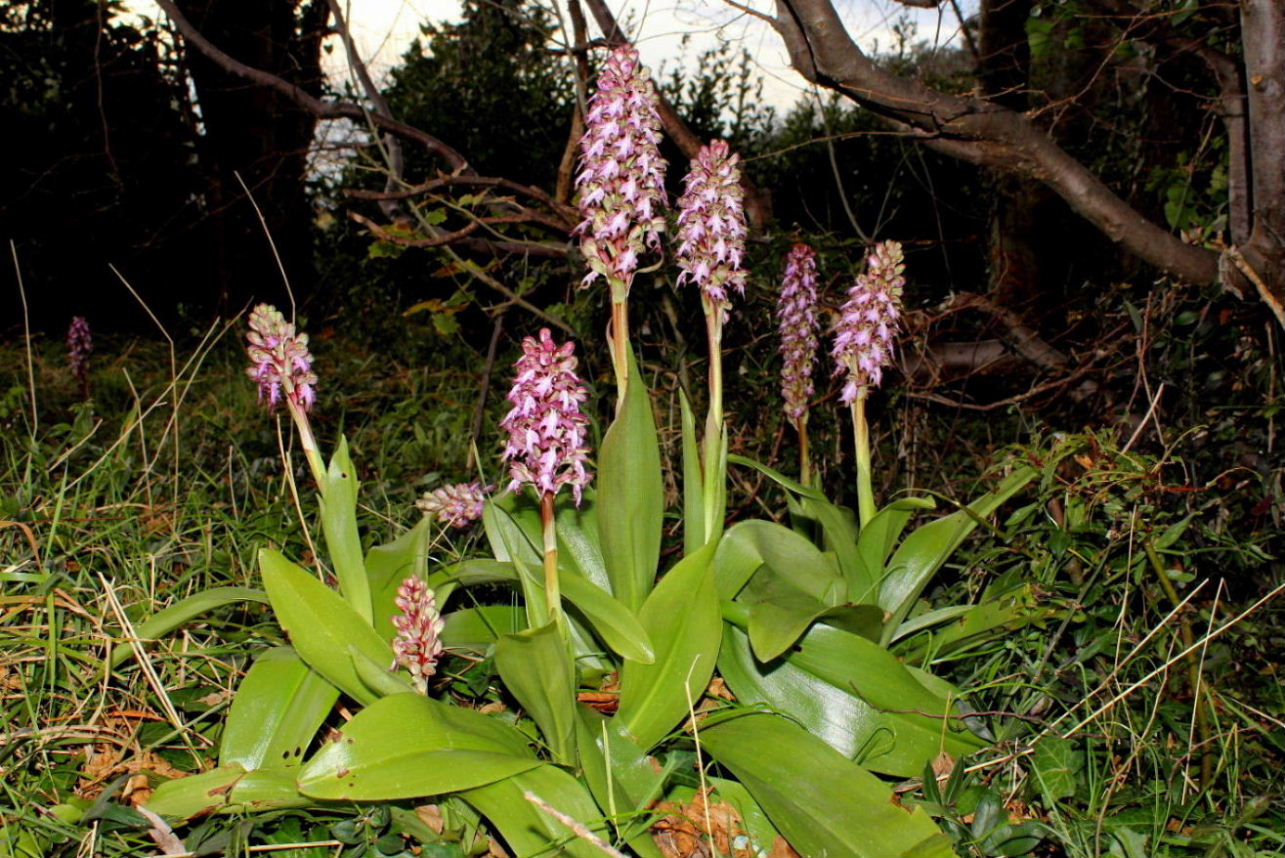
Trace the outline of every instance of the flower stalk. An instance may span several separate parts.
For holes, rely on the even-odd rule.
[[[781,378],[786,414],[799,436],[800,480],[805,486],[810,484],[811,475],[808,424],[808,403],[814,392],[812,373],[818,344],[817,333],[817,268],[815,251],[806,244],[796,243],[788,254],[777,311],[779,321],[780,349],[783,359]]]
[[[299,433],[300,442],[317,485],[325,485],[325,464],[306,414],[315,403],[317,378],[312,369],[312,357],[309,350],[307,334],[297,333],[294,324],[285,320],[284,316],[271,304],[259,304],[250,313],[247,352],[253,364],[245,371],[259,385],[259,401],[267,401],[270,410],[283,401]]]
[[[846,376],[841,401],[850,406],[853,423],[857,470],[858,516],[862,527],[868,524],[877,512],[873,489],[869,429],[866,416],[866,405],[869,389],[880,384],[884,367],[890,363],[894,349],[894,339],[901,312],[901,297],[904,286],[904,258],[901,245],[893,240],[876,244],[866,256],[866,270],[857,277],[842,308],[836,328],[832,355],[836,363],[836,373]]]
[[[630,344],[627,299],[643,252],[659,249],[666,202],[664,187],[665,163],[660,154],[661,127],[657,92],[633,45],[622,45],[613,50],[599,76],[595,94],[589,99],[585,133],[580,141],[581,171],[574,180],[579,189],[576,202],[583,219],[576,229],[589,270],[582,283],[587,286],[600,276],[607,281],[612,305],[612,317],[608,334],[618,390],[618,407],[625,399]]]
[[[730,291],[743,295],[746,273],[741,267],[747,231],[740,180],[739,156],[731,152],[725,141],[715,140],[703,147],[693,161],[678,206],[678,264],[681,270],[677,283],[693,282],[700,290],[706,320],[709,368],[709,397],[702,456],[704,542],[714,538],[722,528],[722,507],[725,502],[725,467],[723,453],[725,445],[722,352],[723,326],[729,315]]]
[[[588,392],[576,373],[577,364],[573,342],[555,344],[548,329],[541,329],[538,338],[528,337],[522,343],[523,353],[515,365],[515,382],[507,398],[513,407],[500,424],[508,436],[502,459],[510,463],[510,490],[517,491],[528,485],[535,489],[540,504],[544,555],[545,596],[548,614],[566,633],[561,607],[555,523],[555,497],[563,486],[570,486],[577,506],[581,503],[583,490],[593,476],[586,468],[588,451],[586,439],[588,421],[581,409]]]

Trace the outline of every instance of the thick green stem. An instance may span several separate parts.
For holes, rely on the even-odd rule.
[[[560,588],[558,570],[558,552],[555,521],[554,493],[546,492],[541,497],[540,507],[541,511],[545,591],[548,614],[565,638],[566,632],[565,620],[561,608]]]
[[[709,371],[708,375],[709,397],[703,449],[702,475],[703,479],[705,539],[707,543],[721,532],[723,526],[721,503],[726,487],[721,469],[724,424],[722,354],[721,346],[722,334],[722,315],[718,307],[704,301],[707,329]]]
[[[609,340],[611,344],[611,353],[617,388],[617,409],[623,407],[627,391],[629,356],[629,329],[627,301],[623,299],[617,300],[613,294],[611,326],[609,332]]]
[[[808,428],[808,416],[806,412],[794,422],[799,439],[800,483],[806,486],[811,486],[810,443]]]
[[[322,488],[325,484],[326,466],[313,433],[306,413],[287,397],[286,404],[299,434],[301,444],[317,485]]]
[[[856,456],[857,478],[858,510],[860,524],[863,529],[875,516],[876,510],[872,479],[870,441],[865,409],[867,394],[867,390],[864,386],[858,389],[857,397],[851,404]]]

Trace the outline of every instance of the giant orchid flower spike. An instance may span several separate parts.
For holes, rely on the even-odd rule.
[[[416,501],[416,507],[427,515],[431,515],[438,521],[458,529],[464,528],[482,517],[486,494],[480,482],[447,485],[426,493]]]
[[[581,171],[576,178],[578,208],[583,219],[577,228],[589,271],[583,282],[586,286],[601,276],[608,282],[612,304],[611,346],[620,397],[623,402],[628,370],[629,341],[627,299],[640,258],[646,249],[659,249],[666,203],[664,184],[665,163],[658,150],[661,137],[657,92],[634,47],[627,45],[616,47],[599,75],[596,93],[589,100],[585,133],[580,141]]]
[[[83,393],[88,394],[88,366],[89,358],[93,350],[92,338],[87,320],[81,316],[75,316],[69,327],[66,344],[68,349],[68,364],[73,376],[81,386]]]
[[[679,284],[689,281],[699,286],[708,313],[718,313],[720,323],[726,319],[729,289],[743,295],[746,273],[741,268],[747,232],[738,155],[731,153],[725,141],[715,140],[701,149],[686,178],[685,192],[679,200],[678,263],[681,270]]]
[[[864,409],[869,389],[881,384],[883,368],[892,360],[895,334],[901,314],[901,296],[904,285],[904,258],[901,245],[893,240],[874,245],[867,257],[867,270],[857,277],[849,292],[836,327],[832,354],[836,363],[836,374],[844,374],[846,378],[841,400],[850,406],[853,420],[857,467],[858,513],[862,526],[866,526],[876,513],[872,481],[869,431]]]
[[[547,614],[565,631],[562,617],[557,565],[557,542],[554,524],[554,498],[562,486],[570,486],[578,506],[585,488],[592,476],[586,467],[587,454],[586,433],[588,421],[580,408],[587,397],[587,390],[577,375],[573,341],[560,345],[553,342],[549,329],[541,329],[538,339],[527,336],[522,343],[523,354],[515,364],[516,375],[513,387],[507,398],[513,406],[501,423],[508,436],[502,459],[510,463],[511,490],[518,491],[524,484],[534,487],[539,497],[542,523]]]
[[[867,255],[867,271],[859,276],[849,291],[837,325],[832,355],[836,362],[836,372],[847,375],[841,398],[845,404],[853,402],[869,387],[877,387],[881,381],[883,368],[891,362],[894,350],[894,337],[901,314],[901,296],[904,285],[904,258],[901,245],[895,241],[886,241],[875,245]]]
[[[806,244],[796,243],[788,254],[777,311],[779,321],[780,349],[783,359],[781,378],[786,413],[798,431],[800,442],[800,480],[807,485],[810,477],[809,442],[807,429],[808,403],[814,392],[812,373],[818,346],[817,329],[817,273],[816,252]]]
[[[677,283],[692,282],[700,289],[705,312],[709,355],[709,400],[703,445],[702,480],[704,533],[690,545],[704,544],[721,532],[726,496],[725,445],[723,418],[722,329],[728,314],[730,290],[743,294],[746,272],[741,268],[747,231],[740,180],[739,157],[731,152],[725,142],[718,139],[701,148],[685,180],[685,190],[679,202],[678,261],[681,271]]]
[[[524,485],[532,485],[540,496],[553,496],[564,486],[571,487],[577,506],[581,502],[583,489],[593,477],[585,468],[588,451],[586,444],[587,419],[580,408],[588,393],[576,373],[577,362],[572,341],[559,345],[554,342],[548,329],[541,329],[539,338],[527,337],[522,343],[523,354],[515,364],[516,375],[513,387],[507,397],[513,407],[500,425],[509,435],[502,458],[509,463],[512,490],[517,491]]]
[[[436,664],[443,651],[440,636],[445,624],[439,613],[434,592],[418,577],[407,577],[399,588],[395,603],[401,613],[390,618],[397,633],[392,643],[397,663],[408,670],[417,689],[422,695],[427,692],[427,680],[436,673]]]
[[[300,434],[301,444],[318,484],[324,484],[325,468],[307,417],[307,412],[315,403],[317,378],[312,369],[312,358],[308,346],[308,335],[296,332],[294,324],[287,321],[276,308],[268,304],[259,304],[250,313],[247,352],[252,364],[246,371],[248,376],[258,384],[260,401],[267,400],[270,409],[283,400]]]
[[[260,303],[250,314],[247,352],[253,364],[245,372],[258,383],[261,401],[266,398],[271,408],[283,399],[303,412],[309,410],[315,402],[316,375],[312,372],[312,357],[308,348],[308,335],[296,333],[295,328],[274,306]]]

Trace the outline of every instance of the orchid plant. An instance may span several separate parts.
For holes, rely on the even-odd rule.
[[[674,774],[706,753],[733,777],[698,776],[739,810],[754,852],[765,855],[781,836],[800,854],[948,856],[952,846],[922,808],[898,808],[880,775],[914,776],[943,752],[962,757],[988,742],[959,704],[961,692],[928,672],[934,654],[1041,616],[1030,604],[990,604],[916,613],[923,588],[969,532],[1034,475],[1021,469],[975,503],[900,538],[912,515],[932,502],[906,497],[879,509],[874,497],[865,404],[892,353],[904,273],[900,247],[891,241],[874,247],[840,314],[833,351],[856,428],[859,512],[856,517],[810,487],[806,434],[819,305],[815,252],[800,243],[789,253],[780,308],[785,407],[802,440],[801,481],[729,454],[722,399],[722,333],[747,279],[738,156],[714,140],[694,159],[676,215],[678,282],[700,288],[709,348],[708,408],[700,441],[688,401],[683,399],[684,552],[668,569],[660,565],[666,496],[652,403],[628,336],[628,296],[642,253],[659,247],[666,210],[654,89],[632,46],[613,50],[590,105],[578,181],[587,282],[605,279],[612,307],[609,339],[619,400],[594,458],[574,342],[557,342],[547,329],[523,341],[502,423],[508,486],[491,495],[478,483],[442,487],[418,501],[427,517],[390,544],[363,549],[357,521],[358,479],[343,438],[327,462],[308,422],[318,384],[305,334],[266,304],[250,314],[249,371],[268,407],[286,406],[316,484],[325,549],[338,588],[271,548],[259,553],[264,592],[228,588],[158,614],[139,631],[160,634],[204,609],[231,599],[267,599],[291,642],[260,654],[235,696],[214,770],[161,784],[148,805],[170,817],[338,802],[433,799],[460,819],[486,818],[516,855],[662,854],[649,834],[654,803],[693,795]],[[820,544],[779,523],[751,519],[724,527],[728,461],[761,470],[786,488],[796,521],[813,522]],[[522,716],[504,719],[452,702],[436,680],[448,654],[490,658]],[[480,518],[492,555],[429,568],[431,519],[463,528]],[[315,739],[342,694],[352,715],[333,742]],[[511,587],[522,599],[496,602],[456,597],[474,585]],[[706,695],[716,668],[736,699],[732,705]]]

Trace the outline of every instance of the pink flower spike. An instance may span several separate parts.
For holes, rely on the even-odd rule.
[[[557,346],[548,329],[541,329],[538,340],[529,336],[522,342],[523,354],[515,364],[515,383],[507,398],[513,407],[499,425],[508,433],[503,459],[510,463],[511,490],[516,491],[528,484],[534,487],[539,495],[554,495],[564,484],[571,487],[577,506],[581,503],[583,488],[592,479],[585,466],[589,450],[586,441],[588,421],[580,408],[587,397],[587,390],[576,374],[577,361],[572,341]]]
[[[72,319],[67,335],[68,363],[72,374],[82,386],[86,384],[89,358],[93,350],[93,344],[89,326],[85,317],[77,316]]]
[[[678,282],[692,281],[701,289],[703,298],[712,312],[717,313],[721,322],[726,319],[729,305],[728,288],[743,294],[746,274],[739,266],[743,254],[746,229],[738,154],[731,153],[726,141],[716,140],[702,147],[686,178],[686,189],[679,201],[679,243],[678,265],[682,270]]]
[[[891,361],[901,312],[901,296],[905,284],[903,251],[899,242],[887,241],[875,245],[868,253],[866,271],[859,275],[850,289],[836,326],[832,355],[836,363],[835,373],[846,376],[841,399],[846,405],[855,400],[861,391],[880,384],[884,367]]]
[[[447,485],[426,493],[416,501],[416,507],[428,515],[432,515],[437,521],[461,530],[481,518],[487,492],[478,482]]]
[[[798,421],[806,414],[808,402],[814,391],[812,372],[818,346],[817,327],[817,268],[815,251],[806,244],[798,243],[792,247],[787,257],[777,312],[779,321],[780,349],[783,359],[781,381],[786,413],[791,420]]]
[[[581,235],[581,247],[593,275],[603,275],[627,296],[643,248],[658,246],[660,233],[664,231],[664,161],[659,154],[660,133],[659,102],[655,88],[632,45],[621,45],[612,52],[599,76],[596,93],[589,99],[585,133],[580,142],[581,170],[576,180],[579,190],[577,205],[583,219],[575,231]]]
[[[439,613],[434,593],[421,579],[412,576],[405,579],[399,588],[395,603],[401,614],[392,616],[391,621],[398,634],[392,641],[396,664],[409,670],[417,690],[422,694],[427,691],[427,680],[435,674],[437,662],[443,651],[440,636],[445,624]]]
[[[315,402],[315,386],[318,379],[311,369],[312,357],[308,348],[308,335],[296,334],[294,325],[286,320],[276,308],[267,304],[259,304],[250,313],[247,352],[253,364],[246,371],[248,376],[258,383],[260,402],[267,398],[270,409],[283,397],[301,411],[307,412]]]

